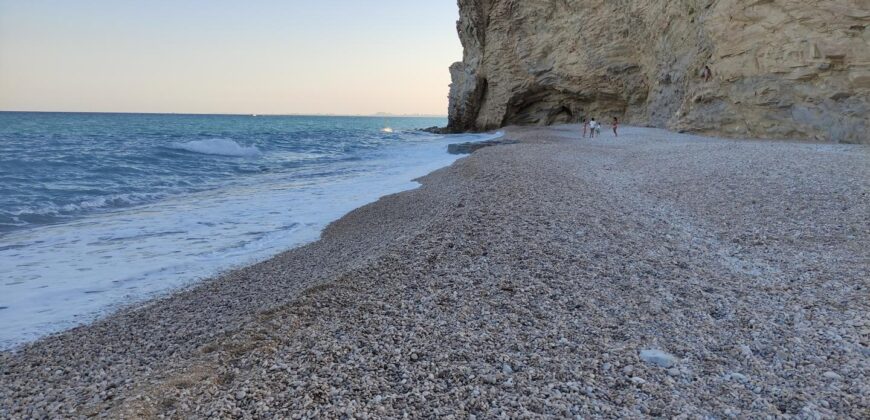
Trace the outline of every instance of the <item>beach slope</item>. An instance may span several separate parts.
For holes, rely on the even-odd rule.
[[[866,418],[868,411],[870,247],[870,151],[866,146],[718,139],[629,127],[617,138],[580,139],[576,125],[547,128],[509,128],[505,137],[518,143],[487,147],[421,179],[421,188],[383,198],[334,222],[317,242],[152,303],[0,355],[0,417],[72,417],[101,414],[117,417],[295,417],[468,417],[529,416],[590,417],[795,415]]]

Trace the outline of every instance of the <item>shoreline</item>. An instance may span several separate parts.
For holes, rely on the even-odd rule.
[[[364,414],[370,416],[522,413],[545,415],[589,415],[724,414],[736,408],[746,414],[798,413],[805,409],[826,415],[854,415],[866,409],[866,359],[860,338],[869,304],[860,300],[867,272],[866,225],[861,229],[868,157],[859,146],[772,142],[740,142],[627,127],[619,141],[609,136],[580,141],[573,125],[548,128],[509,128],[503,137],[520,143],[487,148],[419,179],[419,188],[387,196],[354,210],[325,227],[320,240],[81,327],[0,354],[0,417],[105,414],[113,416],[214,415]],[[810,369],[797,364],[801,357],[822,357],[828,326],[835,326],[842,343]],[[638,350],[658,348],[673,356],[673,365],[664,370],[638,360]],[[846,203],[838,208],[805,199],[822,194]],[[825,172],[835,158],[839,173]],[[803,208],[784,208],[789,203],[805,203]]]
[[[427,140],[398,145],[368,161],[330,164],[329,170],[337,172],[363,166],[354,177],[332,178],[327,174],[319,181],[301,184],[283,174],[258,174],[255,178],[241,179],[205,190],[181,193],[123,208],[80,215],[63,223],[32,226],[0,235],[0,267],[8,279],[0,289],[0,350],[8,350],[47,335],[92,322],[123,308],[163,296],[226,272],[266,260],[282,252],[316,240],[326,225],[354,209],[387,195],[419,187],[413,179],[451,163],[457,158],[446,153],[449,145],[456,142],[489,139],[499,134],[435,136]],[[258,151],[256,160],[269,160],[269,155]]]

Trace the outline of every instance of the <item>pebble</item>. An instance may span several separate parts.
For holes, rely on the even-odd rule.
[[[842,376],[832,371],[828,371],[822,374],[822,375],[825,379],[834,381],[838,381],[842,380]]]
[[[733,380],[741,383],[745,383],[749,381],[748,377],[740,373],[732,372],[723,376],[723,379],[727,381],[728,380]]]
[[[647,349],[640,352],[640,358],[645,362],[664,368],[672,368],[677,362],[676,357],[663,351],[656,349]]]

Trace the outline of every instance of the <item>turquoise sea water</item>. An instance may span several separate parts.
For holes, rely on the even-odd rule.
[[[387,152],[394,146],[432,140],[432,136],[411,129],[445,123],[440,119],[406,118],[393,119],[336,117],[168,115],[41,113],[0,113],[0,232],[60,222],[87,214],[152,202],[176,195],[222,187],[228,182],[247,180],[266,174],[279,174],[300,179],[348,175],[366,168],[341,163],[360,161]],[[395,129],[393,133],[381,132],[386,124]]]
[[[384,195],[416,187],[413,179],[452,162],[457,157],[446,154],[447,144],[491,138],[486,135],[442,136],[421,132],[415,129],[446,124],[445,119],[342,117],[31,113],[0,113],[0,348],[8,347],[94,319],[115,307],[138,301],[238,265],[254,262],[317,238],[322,227],[353,209]]]

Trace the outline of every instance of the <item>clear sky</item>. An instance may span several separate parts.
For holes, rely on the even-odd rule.
[[[309,113],[370,114],[376,112],[446,114],[450,64],[461,59],[461,47],[454,27],[458,14],[455,0],[0,0],[0,110],[213,113]]]

